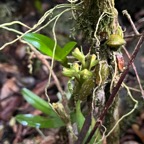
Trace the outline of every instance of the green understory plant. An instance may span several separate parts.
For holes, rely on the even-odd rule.
[[[133,56],[125,70],[123,68],[123,61],[119,61],[122,56],[121,49],[125,42],[123,36],[123,32],[117,20],[117,16],[118,14],[114,6],[114,0],[103,0],[105,1],[97,0],[82,0],[79,2],[76,0],[68,0],[71,4],[66,4],[58,5],[45,13],[41,19],[31,28],[19,22],[7,23],[0,26],[1,27],[18,34],[17,38],[11,42],[7,43],[0,48],[0,50],[6,46],[19,40],[29,45],[31,49],[38,55],[40,51],[42,57],[47,56],[51,57],[52,61],[51,67],[49,68],[51,77],[54,60],[58,61],[63,67],[62,75],[69,77],[68,88],[70,94],[62,91],[58,102],[50,104],[49,100],[45,101],[31,91],[25,88],[23,88],[21,92],[27,102],[31,104],[35,108],[43,112],[44,116],[35,116],[30,114],[20,115],[16,116],[17,121],[26,126],[38,128],[57,128],[66,127],[68,132],[70,144],[102,143],[106,138],[108,143],[115,144],[119,144],[118,124],[124,117],[130,115],[135,109],[138,103],[132,97],[132,100],[136,103],[133,109],[127,114],[120,119],[115,117],[117,110],[118,97],[117,93],[127,72],[135,57],[136,53],[131,56]],[[75,30],[81,29],[86,39],[90,44],[90,48],[88,53],[84,55],[83,51],[76,47],[77,42],[73,41],[66,43],[64,47],[58,45],[55,31],[55,27],[60,16],[69,11],[71,11],[73,17],[76,22],[76,26]],[[45,27],[54,20],[52,29],[53,35],[53,39],[38,33],[36,33]],[[17,23],[29,29],[24,33],[5,27]],[[50,20],[42,26],[40,26],[49,14],[51,16]],[[65,9],[56,15],[52,16],[53,12],[57,9]],[[67,57],[71,52],[72,60]],[[141,38],[139,46],[142,42]],[[131,98],[131,95],[129,91],[128,92]],[[46,95],[48,97],[47,92]],[[70,97],[66,96],[70,95]]]
[[[35,108],[39,110],[45,114],[46,115],[45,117],[41,116],[35,116],[31,114],[17,115],[16,117],[17,121],[19,121],[22,125],[27,126],[38,128],[56,128],[61,127],[65,125],[64,123],[53,108],[51,104],[45,101],[31,91],[25,88],[23,88],[21,92],[26,101],[30,104]]]
[[[66,76],[71,78],[71,79],[75,80],[75,86],[71,86],[73,87],[70,100],[68,99],[67,98],[68,104],[74,101],[74,104],[72,107],[71,103],[68,108],[69,112],[66,112],[66,111],[61,101],[51,104],[50,103],[43,100],[26,88],[22,89],[22,94],[26,100],[30,104],[37,109],[42,111],[47,116],[36,116],[29,114],[21,115],[17,115],[16,118],[21,124],[33,127],[40,128],[54,128],[59,127],[66,126],[69,122],[76,125],[78,133],[80,132],[84,122],[85,118],[85,117],[81,111],[81,101],[85,101],[86,100],[88,95],[92,92],[95,86],[95,81],[93,80],[95,76],[95,71],[94,67],[98,64],[98,61],[95,54],[91,54],[89,53],[85,55],[77,48],[76,47],[73,51],[71,50],[75,47],[76,43],[77,42],[72,42],[72,41],[68,43],[62,48],[58,45],[56,45],[55,54],[53,58],[53,51],[55,42],[52,39],[41,34],[35,33],[28,33],[23,37],[23,41],[24,40],[32,45],[42,53],[58,61],[64,66],[62,74]],[[91,144],[95,140],[100,140],[101,136],[101,135],[98,130],[95,135],[96,135],[96,138],[92,139]],[[67,58],[68,54],[72,51],[72,54],[74,61],[70,63]],[[94,118],[93,117],[93,122],[88,132],[89,134],[91,129],[92,129],[95,122]],[[73,134],[76,140],[77,138],[76,134]],[[56,122],[59,121],[58,123]]]
[[[108,77],[110,72],[108,68],[108,64],[104,60],[100,61],[95,54],[90,54],[84,55],[78,48],[72,49],[76,46],[76,42],[70,42],[62,48],[56,44],[54,59],[60,62],[64,67],[62,73],[73,81],[74,81],[75,85],[70,84],[69,90],[71,91],[71,97],[67,98],[68,104],[68,108],[69,112],[67,112],[61,100],[56,103],[52,104],[43,100],[32,92],[26,88],[22,89],[22,94],[26,100],[30,104],[37,109],[43,112],[47,116],[35,116],[30,114],[20,115],[16,116],[17,121],[26,126],[38,128],[59,128],[65,126],[70,123],[76,125],[78,134],[81,130],[85,120],[86,112],[82,111],[81,108],[82,104],[84,104],[91,93],[93,93],[99,88],[99,84],[103,84]],[[31,44],[42,53],[48,56],[53,57],[52,53],[53,53],[54,44],[55,42],[50,38],[40,34],[34,33],[29,33],[22,38]],[[126,42],[120,37],[116,35],[116,40],[111,36],[106,42],[106,44],[114,48],[119,47]],[[91,143],[97,142],[100,143],[103,139],[103,137],[99,130],[97,130],[94,135],[90,142]],[[92,121],[91,125],[83,142],[87,139],[97,120],[92,115]],[[73,62],[68,62],[67,55],[72,51]],[[130,114],[137,106],[137,102],[132,98],[133,101],[136,102],[135,108],[126,115],[119,120],[120,121],[126,116]],[[75,140],[77,139],[77,134],[72,132]],[[100,101],[97,98],[97,104],[101,107]],[[91,110],[91,108],[86,108],[86,111]],[[117,36],[120,40],[118,42]],[[117,126],[115,124],[114,128]],[[107,129],[103,126],[105,130]]]

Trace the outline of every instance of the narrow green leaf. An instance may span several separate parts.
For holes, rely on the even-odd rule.
[[[97,143],[102,144],[102,140],[100,143],[100,141],[102,138],[102,136],[99,129],[97,129],[94,134],[89,143],[90,144],[92,144]],[[88,130],[83,143],[85,143],[86,140],[90,134],[90,133],[94,127],[96,122],[95,118],[93,117],[92,116],[91,126],[89,128],[89,130]]]
[[[81,101],[77,101],[76,106],[76,122],[78,127],[79,133],[84,123],[85,119],[81,111],[80,102]]]
[[[18,115],[16,116],[16,120],[20,123],[25,126],[28,126],[38,128],[57,128],[61,127],[65,125],[64,122],[61,121],[61,120],[54,118],[48,118],[40,116],[35,116],[30,114],[26,114],[24,115]]]
[[[103,144],[103,141],[99,141],[102,140],[102,136],[99,129],[97,129],[94,134],[92,138],[89,143],[89,144],[100,143],[98,144]],[[89,133],[90,135],[90,132]]]
[[[30,33],[26,34],[23,38],[23,39],[31,44],[35,47],[41,52],[44,54],[45,54],[51,57],[53,56],[53,51],[55,43],[55,41],[48,37],[41,34],[35,33]],[[56,45],[56,49],[54,59],[60,61],[61,61],[57,55],[58,52],[61,53],[62,49],[59,45]]]
[[[62,60],[66,58],[66,56],[70,53],[77,43],[73,41],[70,41],[72,42],[68,42],[64,47],[63,46],[62,53],[58,53],[57,55],[59,58],[60,56]]]
[[[25,88],[23,88],[21,92],[27,102],[29,103],[35,108],[52,117],[54,117],[59,118],[59,117],[55,111],[54,110],[51,104],[50,103],[45,101],[31,91]]]
[[[54,40],[48,37],[41,34],[35,33],[29,33],[27,34],[22,38],[26,41],[31,44],[35,47],[41,52],[46,55],[50,56],[51,58],[53,55],[53,49],[54,51],[55,42]],[[63,47],[65,48],[61,48],[57,43],[54,57],[54,59],[63,63],[66,61],[66,56],[69,54],[76,44],[76,42],[72,41],[68,43]]]

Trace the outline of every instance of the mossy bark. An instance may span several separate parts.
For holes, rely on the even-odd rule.
[[[118,13],[116,9],[115,10],[114,0],[83,0],[83,5],[80,10],[81,16],[77,18],[78,22],[77,20],[78,29],[79,27],[83,32],[85,34],[85,38],[91,43],[91,53],[95,53],[95,54],[99,53],[99,60],[102,61],[106,61],[110,68],[110,73],[109,78],[105,80],[105,82],[97,84],[104,88],[105,97],[106,101],[110,95],[110,86],[113,78],[113,74],[115,71],[115,67],[113,58],[112,58],[114,54],[112,50],[107,47],[104,43],[109,37],[112,34],[116,34],[122,36],[123,36],[123,33],[120,26],[119,27],[118,18]],[[105,125],[108,131],[110,131],[118,120],[118,98],[116,98],[108,112],[105,118]],[[119,142],[119,131],[118,126],[111,134],[107,139],[107,143],[110,144],[118,144]],[[117,78],[120,75],[118,71],[117,72]],[[113,88],[115,84],[116,83],[113,83]],[[106,50],[109,49],[108,51]]]
[[[117,19],[118,17],[118,13],[114,6],[114,0],[84,0],[83,3],[83,5],[81,9],[81,15],[82,16],[78,17],[78,24],[79,28],[83,30],[83,31],[86,35],[89,40],[93,40],[94,36],[95,31],[98,38],[100,40],[104,38],[107,38],[110,34],[114,34],[113,33],[122,35],[122,32]],[[96,29],[96,27],[98,24],[98,29]]]

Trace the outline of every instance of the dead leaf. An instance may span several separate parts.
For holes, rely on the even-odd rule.
[[[140,131],[140,127],[136,124],[134,124],[133,123],[132,128],[137,136],[141,139],[141,140],[144,144],[144,134]]]
[[[13,77],[13,78],[7,80],[3,86],[2,85],[0,97],[1,100],[13,94],[14,93],[18,92],[19,90],[19,88],[16,84],[16,78]],[[2,107],[4,107],[6,102],[8,101],[2,101],[1,103]]]
[[[55,136],[48,136],[42,140],[41,143],[42,144],[53,144],[57,141],[56,140]]]
[[[8,73],[13,73],[17,74],[18,73],[18,69],[16,65],[12,65],[7,63],[0,63],[0,70],[5,72]]]
[[[7,102],[5,107],[3,107],[3,109],[0,113],[0,119],[5,120],[3,121],[8,121],[10,119],[17,108],[19,106],[20,106],[22,98],[21,96],[14,96],[10,98],[8,102]]]

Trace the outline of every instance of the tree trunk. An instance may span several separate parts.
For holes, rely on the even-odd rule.
[[[114,5],[114,0],[85,0],[83,1],[83,5],[81,8],[81,15],[78,19],[77,23],[78,27],[82,30],[84,34],[86,39],[91,43],[91,53],[92,53],[96,54],[99,59],[99,63],[105,63],[105,67],[107,65],[109,70],[109,74],[104,77],[106,78],[103,78],[104,72],[105,74],[105,68],[103,71],[101,75],[102,76],[102,81],[100,81],[98,77],[99,73],[96,74],[96,77],[97,91],[103,88],[105,100],[105,104],[108,99],[110,95],[111,91],[115,85],[115,78],[120,76],[120,72],[114,68],[118,65],[114,64],[116,63],[115,52],[108,46],[105,43],[110,36],[110,35],[115,34],[120,36],[123,37],[123,33],[120,26],[119,27],[118,18],[118,13]],[[105,115],[105,120],[104,124],[106,127],[108,132],[111,130],[117,121],[119,117],[118,114],[118,98],[116,98],[108,112],[106,116]],[[108,136],[107,141],[108,144],[119,144],[119,130],[118,125],[113,132]],[[96,71],[100,71],[100,69],[96,67]],[[101,66],[99,64],[99,68],[100,66],[102,71],[102,64]]]

